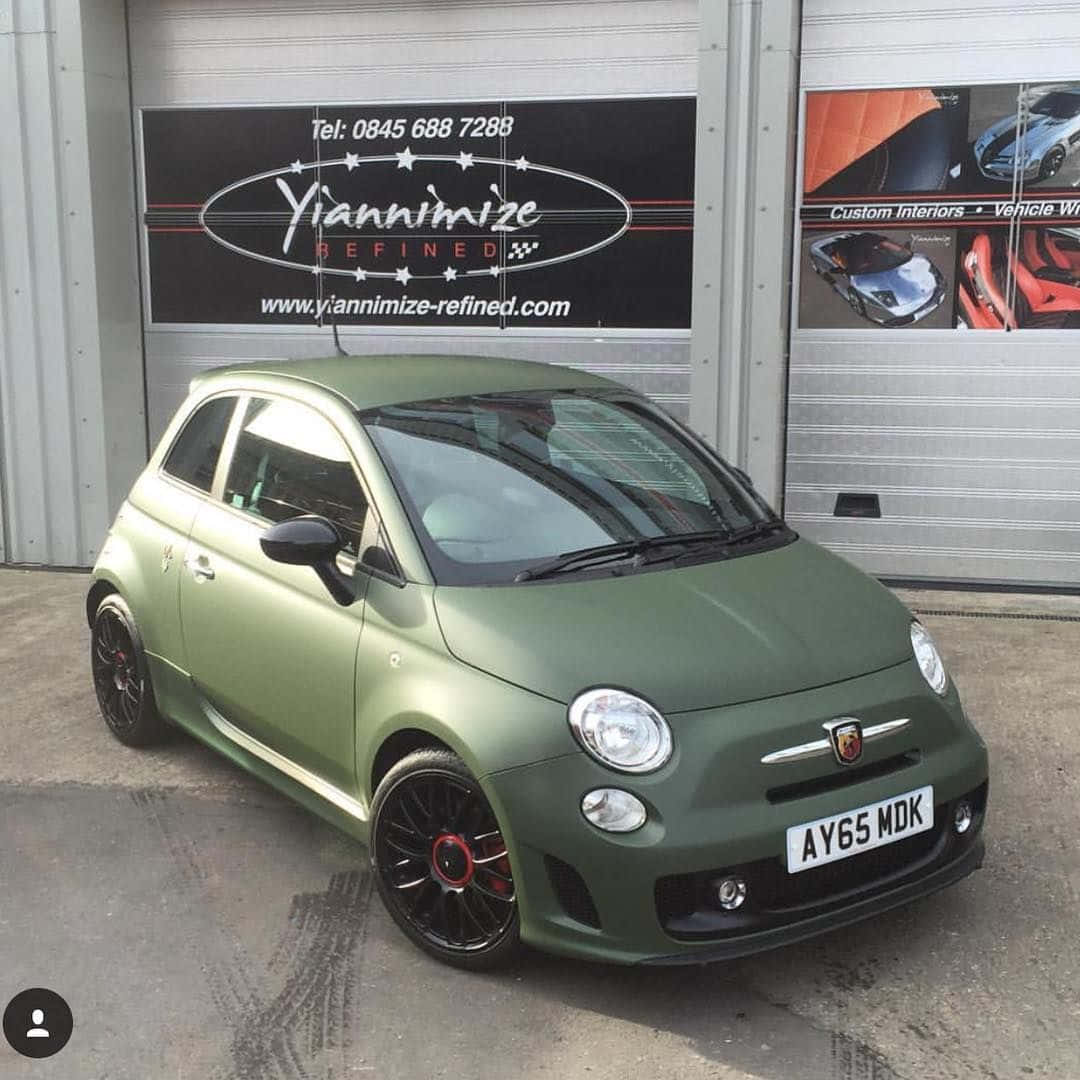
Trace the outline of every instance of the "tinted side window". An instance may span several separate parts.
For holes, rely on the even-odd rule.
[[[214,474],[227,429],[236,401],[235,397],[218,397],[204,404],[190,417],[173,445],[163,466],[165,472],[207,492],[211,489]]]
[[[336,523],[346,541],[346,550],[357,556],[367,507],[363,491],[355,475],[345,443],[327,420],[307,406],[283,400],[252,399],[248,404],[225,486],[225,502],[275,523],[303,514],[319,514]]]

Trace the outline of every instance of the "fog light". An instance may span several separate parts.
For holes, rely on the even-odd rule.
[[[738,877],[728,877],[720,880],[714,884],[717,901],[723,910],[730,911],[738,909],[745,901],[747,894],[747,885],[743,879]]]
[[[644,825],[647,818],[647,812],[643,803],[631,793],[616,788],[601,788],[589,792],[584,795],[581,802],[581,810],[586,819],[595,826],[606,831],[622,833],[634,831]]]
[[[965,834],[970,828],[973,821],[974,813],[972,805],[966,800],[961,800],[956,806],[954,814],[954,826],[955,832],[959,835]]]

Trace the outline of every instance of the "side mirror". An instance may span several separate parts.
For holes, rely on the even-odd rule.
[[[260,545],[265,555],[273,561],[288,565],[309,566],[314,570],[337,603],[343,606],[351,605],[357,598],[348,577],[339,570],[335,560],[344,543],[336,527],[326,518],[316,515],[304,515],[274,524],[260,536]]]

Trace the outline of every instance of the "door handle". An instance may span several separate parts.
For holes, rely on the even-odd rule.
[[[208,557],[204,554],[196,556],[190,555],[185,558],[184,563],[185,567],[189,570],[196,579],[212,580],[215,576],[215,572],[209,563]]]

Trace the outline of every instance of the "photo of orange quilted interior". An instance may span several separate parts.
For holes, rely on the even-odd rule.
[[[928,88],[899,90],[816,92],[807,95],[805,133],[804,192],[814,190],[921,115],[939,108],[940,104]]]

